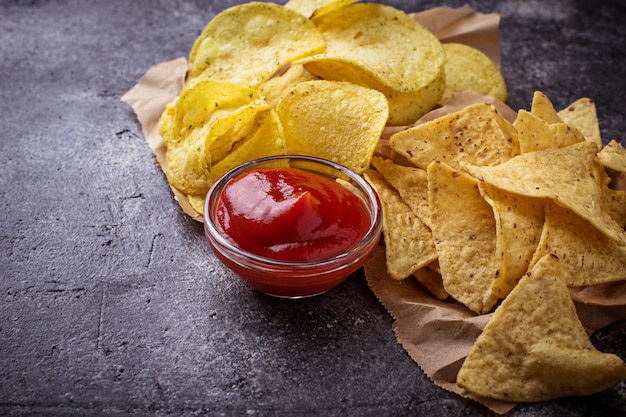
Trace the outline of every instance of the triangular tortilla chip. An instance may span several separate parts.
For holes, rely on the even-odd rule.
[[[492,291],[503,299],[527,271],[532,257],[537,247],[543,228],[545,199],[539,199],[515,194],[495,187],[482,181],[479,185],[479,190],[487,202],[492,206],[496,223],[496,256],[499,263],[498,274],[492,285]]]
[[[565,396],[586,395],[602,391],[626,377],[626,366],[618,356],[596,351],[578,317],[562,275],[561,265],[556,257],[548,255],[541,259],[529,274],[525,275],[515,288],[496,310],[465,360],[457,376],[457,384],[469,391],[486,397],[516,402],[531,402],[547,400]]]
[[[416,271],[437,259],[435,248],[430,229],[419,220],[393,187],[377,172],[372,170],[367,170],[364,174],[365,179],[375,188],[381,200],[383,208],[383,224],[382,228],[385,243],[387,268],[390,276],[397,280],[406,278]]]
[[[597,146],[591,142],[585,141],[559,149],[549,149],[523,154],[495,167],[483,167],[464,164],[463,169],[477,178],[504,190],[533,197],[549,198],[561,205],[570,209],[591,223],[621,246],[626,245],[626,232],[603,208],[603,196],[602,187],[606,186],[607,175],[596,160]]]
[[[598,147],[602,146],[601,134],[594,101],[589,98],[580,98],[568,106],[564,109],[557,112],[558,116],[567,124],[581,131],[586,140],[596,143]]]
[[[572,212],[553,203],[549,203],[546,208],[545,224],[537,250],[534,255],[532,263],[538,262],[545,255],[550,254],[554,255],[560,259],[564,273],[564,278],[568,286],[572,287],[587,286],[617,281],[626,280],[626,247],[619,246],[586,221]]]
[[[598,158],[601,165],[619,172],[626,172],[626,150],[623,145],[615,140],[612,140],[598,152]]]
[[[495,220],[491,206],[481,196],[475,179],[441,162],[435,161],[428,168],[429,194],[429,204],[431,208],[432,231],[439,258],[440,268],[445,290],[455,299],[477,313],[488,313],[496,303],[498,297],[491,290],[492,283],[496,277],[499,264],[496,259],[496,247]]]
[[[563,121],[558,114],[549,98],[541,91],[535,91],[533,95],[531,106],[531,113],[536,116],[542,119],[550,124],[555,123],[562,123]]]

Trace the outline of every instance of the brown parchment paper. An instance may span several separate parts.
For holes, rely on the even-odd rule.
[[[415,279],[396,281],[387,276],[384,247],[380,246],[365,267],[365,274],[369,286],[394,319],[393,329],[400,344],[433,382],[444,389],[474,400],[501,414],[511,410],[516,404],[488,399],[467,393],[456,385],[456,375],[476,339],[493,314],[476,315],[455,301],[440,301],[431,296]],[[137,84],[122,96],[121,100],[129,104],[136,114],[146,140],[160,166],[164,170],[166,148],[158,132],[158,120],[166,105],[178,96],[182,89],[187,68],[187,61],[185,57],[160,63],[150,68]],[[439,7],[410,15],[428,28],[443,42],[461,42],[475,47],[486,53],[499,67],[500,57],[498,30],[500,18],[499,14],[480,14],[467,6],[455,9]],[[622,282],[613,284],[570,290],[582,323],[590,333],[615,321],[626,319],[626,284]],[[465,92],[445,106],[426,115],[415,123],[421,123],[478,101],[492,102],[506,118],[513,121],[517,113],[497,100],[472,93]],[[203,218],[191,208],[185,195],[172,187],[173,194],[185,213],[201,223]],[[377,152],[386,156],[391,152],[385,142],[391,134],[407,127],[390,127],[385,130]]]

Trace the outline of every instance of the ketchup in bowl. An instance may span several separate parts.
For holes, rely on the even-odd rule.
[[[216,182],[207,195],[204,212],[205,232],[208,242],[220,260],[251,286],[265,293],[279,297],[299,298],[322,293],[339,284],[367,260],[375,248],[380,237],[382,215],[378,198],[374,190],[357,174],[332,162],[304,156],[277,156],[246,163],[230,172]]]

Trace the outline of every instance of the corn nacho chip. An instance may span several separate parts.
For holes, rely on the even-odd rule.
[[[564,280],[560,261],[549,255],[542,258],[518,284],[497,309],[465,360],[457,376],[457,384],[469,391],[485,397],[516,402],[534,402],[575,395],[586,395],[602,391],[626,377],[626,366],[618,356],[597,351],[592,344],[578,317]]]
[[[558,111],[557,114],[565,123],[581,131],[586,140],[596,143],[598,147],[602,147],[602,141],[596,109],[594,101],[589,98],[580,98],[562,110]]]
[[[389,101],[390,113],[390,124],[398,125],[409,124],[436,106],[445,86],[445,76],[443,69],[445,54],[440,42],[433,34],[415,20],[402,11],[389,6],[373,3],[356,3],[334,10],[315,20],[326,42],[326,52],[304,58],[295,63],[303,64],[308,71],[323,79],[353,82],[363,86],[376,89],[384,93]]]
[[[518,153],[517,134],[512,124],[503,118],[492,104],[478,103],[466,107],[461,110],[399,132],[391,136],[389,143],[392,149],[420,168],[426,169],[432,160],[439,160],[455,168],[462,161],[476,165],[497,165],[510,159]]]
[[[481,181],[478,188],[481,194],[492,207],[496,224],[496,255],[499,265],[496,279],[492,283],[492,291],[501,298],[506,297],[521,278],[527,271],[532,257],[537,247],[543,229],[545,200],[519,195],[499,189]]]
[[[463,169],[475,177],[504,190],[532,197],[549,198],[561,205],[570,209],[588,221],[621,246],[626,245],[626,232],[606,211],[601,203],[603,199],[603,187],[606,187],[607,177],[602,168],[596,161],[597,146],[593,142],[585,141],[564,148],[550,149],[522,154],[498,166],[486,167],[464,164]]]
[[[432,263],[414,272],[413,275],[418,282],[423,286],[436,298],[440,300],[447,300],[450,296],[444,287],[441,275],[437,270],[438,264],[435,260],[436,268],[432,267]]]
[[[286,148],[288,153],[314,156],[334,161],[360,173],[367,169],[386,123],[388,116],[388,107],[384,96],[378,91],[346,82],[318,80],[299,83],[279,101],[276,110],[284,128]],[[360,97],[357,102],[354,97]]]
[[[533,95],[531,106],[531,113],[536,116],[550,124],[555,123],[562,123],[563,121],[558,114],[558,112],[556,111],[552,102],[543,92],[539,91],[535,91]]]
[[[520,153],[526,153],[551,148],[559,148],[583,141],[585,139],[581,132],[577,129],[569,126],[562,122],[550,124],[541,118],[525,110],[520,110],[514,124],[517,131],[520,149]]]
[[[626,149],[620,143],[615,140],[612,140],[598,152],[598,158],[601,165],[619,172],[626,172]]]
[[[600,232],[588,222],[569,210],[550,202],[546,207],[545,223],[538,247],[531,263],[536,263],[545,255],[554,255],[559,259],[563,269],[563,274],[566,284],[571,287],[576,287],[594,285],[622,280],[626,280],[626,247],[620,246]]]
[[[456,170],[441,162],[435,161],[428,166],[428,194],[431,211],[432,234],[435,244],[444,287],[451,297],[465,305],[471,310],[480,314],[489,312],[495,304],[498,298],[491,289],[493,282],[497,275],[498,265],[496,258],[496,246],[495,221],[492,208],[479,193],[477,181],[465,173]]]
[[[364,174],[365,178],[375,189],[379,195],[383,206],[383,235],[385,240],[387,269],[390,276],[395,280],[405,279],[416,271],[437,259],[437,255],[430,230],[416,217],[397,192],[377,171],[367,170]]]
[[[418,168],[400,165],[396,164],[390,160],[379,157],[373,157],[371,162],[373,167],[395,188],[405,202],[419,219],[425,224],[430,227],[430,210],[428,204],[428,181],[426,171],[422,169]]]
[[[491,96],[503,102],[507,99],[507,89],[505,81],[497,66],[493,63],[489,57],[479,50],[463,43],[443,43],[445,54],[444,68],[446,84],[445,89],[439,103],[442,105],[463,91],[470,90],[485,96]]]
[[[207,24],[202,33],[196,40],[190,52],[187,85],[198,79],[213,79],[226,81],[254,88],[270,78],[283,66],[297,59],[324,51],[325,43],[314,23],[300,13],[275,3],[257,2],[250,2],[231,7],[219,13]]]

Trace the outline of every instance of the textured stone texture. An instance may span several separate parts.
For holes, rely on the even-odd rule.
[[[377,416],[392,415],[492,415],[487,409],[435,387],[395,341],[391,318],[369,290],[361,273],[324,296],[297,302],[275,300],[248,289],[218,263],[204,241],[201,226],[182,214],[145,142],[132,110],[119,99],[154,64],[185,55],[210,17],[233,2],[157,1],[0,0],[0,358],[0,415],[56,416],[333,415]],[[467,3],[482,12],[501,12],[502,69],[510,88],[509,104],[515,109],[528,108],[534,89],[543,89],[559,108],[584,95],[596,100],[604,139],[624,140],[626,13],[621,1],[453,0],[444,5],[459,6]],[[518,406],[510,416],[605,416],[626,414],[626,386],[624,382],[595,396]],[[598,348],[626,357],[626,325],[618,322],[592,336]],[[393,5],[414,11],[444,4],[434,1],[389,1]]]

